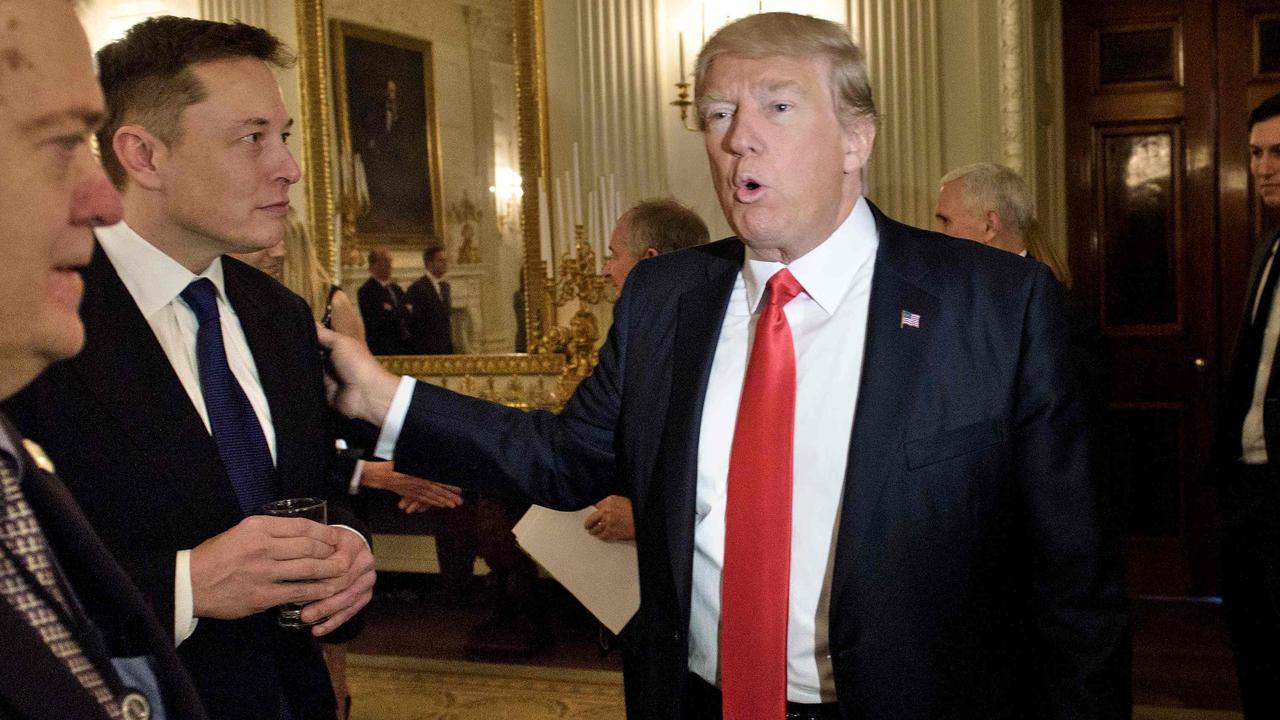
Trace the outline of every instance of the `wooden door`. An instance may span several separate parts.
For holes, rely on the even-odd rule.
[[[1070,256],[1076,291],[1096,314],[1110,364],[1105,386],[1108,483],[1125,541],[1131,595],[1184,596],[1212,593],[1215,576],[1211,497],[1197,477],[1212,438],[1213,411],[1224,361],[1219,331],[1217,262],[1215,8],[1209,0],[1111,0],[1088,2],[1063,2],[1063,16]]]

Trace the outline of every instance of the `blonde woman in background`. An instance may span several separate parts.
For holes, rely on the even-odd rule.
[[[339,333],[364,342],[364,325],[358,309],[346,293],[333,283],[331,275],[318,261],[310,235],[295,209],[290,207],[284,238],[272,247],[252,253],[230,255],[273,277],[308,302],[317,322]],[[360,462],[355,473],[352,491],[357,487],[388,490],[400,496],[399,507],[406,513],[420,512],[430,507],[456,507],[462,503],[460,488],[395,472],[392,462]],[[346,677],[346,644],[321,644],[332,681],[341,719],[350,717],[351,696]]]

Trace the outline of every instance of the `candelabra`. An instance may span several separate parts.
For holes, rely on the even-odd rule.
[[[591,373],[598,359],[596,344],[600,337],[598,321],[590,306],[613,301],[606,279],[595,271],[597,257],[586,238],[586,228],[582,225],[575,225],[575,251],[573,255],[567,253],[560,258],[554,281],[547,289],[547,301],[550,305],[547,317],[556,318],[556,310],[574,301],[580,304],[567,327],[553,326],[538,341],[536,351],[562,353],[568,358],[562,377],[566,396],[576,384]]]

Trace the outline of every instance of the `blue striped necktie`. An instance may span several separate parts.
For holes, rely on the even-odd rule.
[[[242,511],[246,515],[253,514],[264,504],[274,499],[273,463],[267,443],[257,416],[245,393],[231,372],[224,347],[216,289],[211,279],[199,278],[188,285],[180,294],[196,315],[199,324],[196,341],[196,352],[201,387],[215,444]]]

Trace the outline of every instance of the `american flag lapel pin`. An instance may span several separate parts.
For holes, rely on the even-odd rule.
[[[907,327],[920,328],[920,324],[921,316],[905,309],[901,311],[900,322],[900,327]]]

